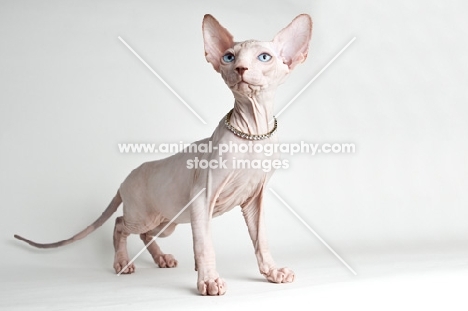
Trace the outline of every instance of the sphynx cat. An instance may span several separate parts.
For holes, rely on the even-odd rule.
[[[187,165],[191,160],[219,160],[218,152],[181,152],[164,159],[145,163],[133,170],[121,185],[117,193],[101,216],[92,224],[72,238],[54,243],[40,244],[15,235],[19,239],[39,248],[49,248],[62,246],[84,238],[107,221],[123,201],[123,216],[116,219],[113,239],[115,250],[114,268],[117,273],[132,274],[136,267],[130,263],[126,245],[129,234],[138,234],[146,245],[157,235],[164,237],[170,235],[179,223],[191,223],[196,271],[198,271],[197,289],[201,295],[224,295],[227,283],[218,275],[215,262],[215,254],[211,237],[211,219],[240,205],[254,247],[260,272],[268,281],[276,283],[288,283],[294,280],[295,275],[290,269],[277,267],[268,249],[263,218],[263,197],[266,185],[274,171],[255,168],[237,168],[232,165],[233,161],[240,159],[250,161],[258,160],[278,161],[278,154],[268,157],[262,153],[244,153],[237,150],[223,154],[225,165],[204,169]],[[250,40],[238,43],[233,41],[233,37],[212,15],[205,15],[203,21],[203,34],[206,59],[222,77],[234,96],[234,107],[220,122],[211,137],[192,143],[196,145],[211,143],[215,147],[225,144],[272,144],[276,142],[276,120],[273,115],[274,97],[276,89],[285,79],[293,68],[306,59],[312,28],[311,18],[306,13],[298,16],[269,42]],[[158,267],[177,267],[177,262],[172,255],[163,253],[155,241],[147,247]],[[191,199],[205,189],[178,218],[173,219]],[[159,231],[170,224],[163,232]]]

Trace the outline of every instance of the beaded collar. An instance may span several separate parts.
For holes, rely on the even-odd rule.
[[[273,129],[269,132],[265,134],[259,134],[261,135],[244,133],[236,128],[230,124],[230,118],[233,112],[233,108],[231,111],[226,114],[224,122],[228,130],[229,130],[236,135],[242,138],[250,140],[263,140],[269,138],[276,132],[277,128],[277,120],[274,116],[274,125]]]

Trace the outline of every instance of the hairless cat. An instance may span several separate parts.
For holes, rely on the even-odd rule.
[[[219,160],[218,152],[181,152],[164,159],[145,163],[131,172],[121,185],[117,193],[103,213],[93,224],[71,238],[54,243],[40,244],[15,235],[19,239],[39,248],[52,248],[72,243],[85,237],[108,220],[123,201],[123,216],[116,219],[113,239],[115,250],[114,270],[118,273],[129,274],[135,272],[135,265],[130,264],[126,245],[129,234],[138,234],[146,245],[156,236],[166,237],[173,232],[178,223],[191,223],[196,271],[198,271],[197,289],[201,295],[223,295],[226,291],[226,284],[216,270],[215,255],[211,237],[211,219],[224,213],[236,206],[240,206],[253,243],[260,272],[268,281],[276,283],[288,283],[294,280],[294,272],[287,268],[278,268],[268,250],[263,219],[263,198],[265,187],[273,172],[251,167],[234,167],[235,160],[252,161],[279,161],[277,153],[269,157],[261,153],[247,153],[234,150],[224,154],[224,162],[231,165],[204,168],[187,165],[195,160]],[[206,59],[222,77],[234,96],[234,107],[220,122],[211,137],[192,143],[196,145],[211,143],[215,151],[221,144],[271,144],[277,141],[274,135],[277,125],[273,113],[275,89],[285,80],[291,70],[306,59],[312,30],[312,21],[308,14],[300,14],[270,42],[251,40],[235,43],[231,34],[211,15],[205,15],[203,21],[203,34]],[[163,253],[155,241],[147,247],[158,267],[175,267],[177,262],[172,255]],[[207,189],[191,203],[177,218],[173,219],[191,199],[203,189]]]

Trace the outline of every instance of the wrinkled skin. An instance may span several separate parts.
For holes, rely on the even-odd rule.
[[[286,268],[278,268],[268,250],[263,219],[263,196],[265,187],[273,172],[260,169],[238,169],[231,165],[233,159],[256,160],[277,160],[277,155],[267,156],[261,153],[247,153],[231,152],[221,155],[226,162],[226,168],[188,168],[187,161],[196,159],[219,160],[219,152],[205,153],[193,153],[183,152],[161,160],[145,163],[131,172],[121,185],[117,194],[103,214],[96,222],[70,239],[50,244],[41,244],[16,236],[34,246],[45,248],[56,247],[71,243],[88,235],[109,218],[123,201],[124,216],[117,218],[114,233],[115,260],[114,268],[117,273],[130,274],[136,270],[133,264],[126,267],[129,261],[126,244],[127,236],[138,233],[145,244],[158,234],[161,238],[170,235],[179,223],[191,223],[193,238],[195,265],[198,272],[197,289],[201,295],[223,295],[226,291],[226,283],[219,275],[216,268],[215,255],[211,238],[211,219],[237,206],[241,207],[255,251],[260,272],[269,282],[286,283],[294,281],[294,272]],[[210,15],[205,15],[203,22],[203,34],[206,59],[221,76],[233,93],[235,100],[230,122],[236,129],[248,134],[264,134],[270,132],[273,126],[273,101],[276,89],[285,79],[293,68],[306,59],[313,23],[308,15],[299,15],[269,43],[252,40],[236,43],[231,34]],[[211,137],[193,143],[204,144],[211,141],[214,147],[230,143],[247,144],[248,140],[236,136],[226,128],[223,117]],[[163,253],[154,241],[148,248],[157,266],[165,268],[177,267],[177,262],[172,255]],[[207,189],[163,232],[159,232],[192,198],[204,188]],[[277,142],[273,135],[268,139],[253,141],[253,144],[269,144]]]

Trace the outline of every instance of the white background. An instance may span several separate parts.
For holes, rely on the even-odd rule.
[[[152,1],[0,1],[0,190],[2,201],[1,249],[1,305],[20,308],[143,308],[193,306],[195,299],[200,307],[290,303],[306,298],[312,306],[369,306],[397,297],[385,306],[414,305],[443,306],[457,300],[457,290],[467,285],[468,205],[468,122],[467,87],[468,77],[468,6],[462,1],[393,1],[371,3],[366,1],[206,1],[190,2],[181,0],[163,4]],[[237,209],[214,221],[214,237],[221,274],[227,279],[229,291],[221,300],[204,300],[196,295],[190,227],[181,225],[171,237],[161,241],[163,249],[177,256],[181,267],[171,271],[154,268],[147,253],[137,260],[137,274],[117,280],[112,273],[112,220],[84,241],[59,250],[36,251],[12,239],[15,233],[43,242],[67,238],[91,223],[104,209],[127,174],[140,164],[166,155],[120,154],[116,144],[130,142],[172,143],[193,141],[209,136],[233,103],[232,96],[220,77],[204,59],[201,26],[203,14],[212,13],[239,41],[249,39],[269,40],[298,14],[309,13],[315,22],[308,60],[294,71],[277,93],[277,112],[355,36],[356,41],[278,118],[281,142],[355,142],[358,151],[352,155],[286,156],[292,167],[275,173],[269,185],[359,273],[355,278],[271,193],[266,196],[268,229],[271,249],[278,262],[296,270],[297,283],[280,287],[261,282],[242,215]],[[124,38],[208,124],[202,124],[116,37]],[[128,243],[131,256],[143,246],[135,235]],[[364,291],[373,293],[366,297],[353,295]]]

